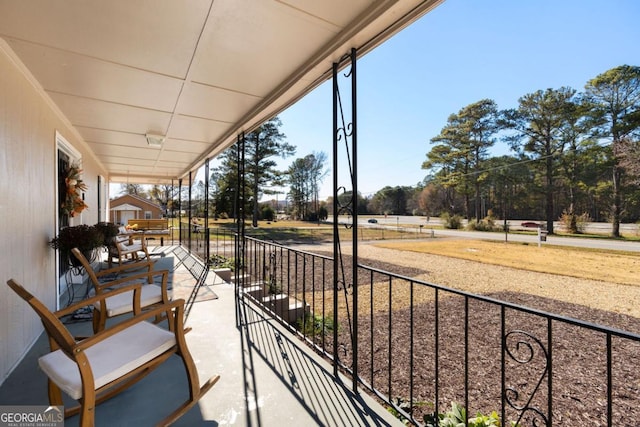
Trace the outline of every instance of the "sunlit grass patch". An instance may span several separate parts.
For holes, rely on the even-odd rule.
[[[436,239],[424,241],[386,242],[376,243],[376,246],[392,249],[439,255],[516,268],[524,270],[547,273],[640,286],[640,257],[637,253],[618,251],[607,251],[592,249],[574,248],[545,245],[541,246],[512,242],[508,243],[478,240],[444,240]]]

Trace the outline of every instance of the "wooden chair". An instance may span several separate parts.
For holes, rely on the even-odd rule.
[[[7,283],[10,288],[30,305],[40,317],[49,338],[51,351],[39,358],[38,364],[48,377],[49,403],[53,406],[63,406],[62,391],[80,403],[77,407],[65,409],[65,418],[80,413],[80,427],[93,426],[96,405],[114,396],[137,382],[174,355],[181,357],[188,378],[189,398],[157,425],[168,425],[174,422],[191,408],[220,378],[216,375],[200,386],[196,367],[185,341],[183,320],[184,300],[179,299],[146,311],[141,311],[141,284],[128,285],[110,292],[97,295],[53,313],[41,302],[11,278]],[[134,309],[134,316],[77,342],[59,318],[68,315],[83,307],[126,293],[131,296]],[[172,329],[168,330],[146,321],[164,312],[173,322]]]
[[[126,264],[96,272],[90,263],[78,248],[73,248],[72,252],[81,264],[87,273],[93,289],[93,294],[102,295],[110,289],[116,288],[133,282],[145,280],[149,283],[141,287],[141,306],[144,310],[157,304],[166,304],[170,301],[167,289],[169,272],[165,270],[153,271],[153,261],[146,260],[135,263]],[[131,296],[127,294],[119,294],[102,300],[96,301],[93,305],[93,329],[94,333],[104,329],[107,319],[134,311]],[[115,274],[119,275],[136,269],[147,269],[146,272],[136,274],[105,282],[101,282],[99,278]],[[155,276],[161,276],[161,285],[153,284]],[[156,319],[156,324],[165,318],[161,317]]]
[[[149,259],[149,254],[147,249],[146,240],[144,232],[123,232],[114,237],[108,248],[108,267],[112,268],[113,259],[117,259],[118,264],[121,265],[126,261],[130,260],[137,261],[141,259]]]

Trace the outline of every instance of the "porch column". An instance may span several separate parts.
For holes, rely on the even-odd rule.
[[[192,217],[192,198],[193,172],[191,171],[189,172],[188,193],[188,207],[189,211],[188,216],[187,234],[188,238],[188,250],[191,254],[191,247],[192,233],[191,229]]]
[[[209,221],[209,186],[210,160],[208,157],[205,161],[205,178],[204,182],[205,186],[204,204],[204,244],[205,246],[204,251],[205,263],[208,267],[210,258],[210,244]]]
[[[245,133],[243,132],[237,136],[236,164],[237,170],[237,179],[235,195],[236,227],[236,260],[235,258],[236,292],[244,286],[244,274],[241,274],[241,270],[246,265],[245,252],[245,169]]]
[[[182,179],[181,177],[178,181],[178,231],[179,235],[178,238],[180,244],[182,244],[183,240],[183,236],[181,222],[182,216],[181,218],[182,206]]]
[[[334,246],[333,250],[334,310],[334,324],[338,325],[338,298],[341,289],[344,293],[347,321],[351,337],[352,353],[352,369],[353,391],[357,393],[358,373],[358,270],[358,195],[357,172],[357,108],[356,49],[352,49],[349,55],[345,55],[339,62],[333,64],[333,226]],[[346,224],[347,228],[351,228],[352,252],[352,262],[350,279],[345,272],[339,234],[339,214],[344,214],[352,218],[351,224]],[[338,169],[339,145],[340,141],[344,141],[344,148],[349,169],[348,184],[351,188],[351,198],[343,205],[339,198],[339,190],[346,191],[345,187],[340,186]],[[351,105],[345,108],[340,94],[339,71],[345,62],[349,70],[343,74],[351,88],[350,98],[345,101]],[[333,349],[334,375],[338,375],[339,354],[338,331],[334,327],[334,344]],[[350,313],[347,288],[352,288],[351,312]]]

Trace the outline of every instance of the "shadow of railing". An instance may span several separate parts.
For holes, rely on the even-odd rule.
[[[580,425],[587,419],[594,425],[636,425],[640,419],[640,372],[635,367],[640,348],[640,335],[607,326],[636,325],[628,330],[640,330],[640,319],[607,312],[597,312],[587,307],[563,302],[564,312],[590,319],[586,321],[534,308],[527,294],[477,295],[434,284],[358,263],[358,283],[334,289],[333,258],[290,248],[274,243],[247,237],[244,277],[240,294],[244,299],[256,302],[259,311],[267,317],[276,315],[281,326],[296,334],[348,376],[355,377],[360,387],[381,400],[415,425],[424,425],[426,416],[447,411],[452,400],[467,408],[469,418],[479,411],[487,414],[496,410],[505,425],[512,420],[522,427],[533,425]],[[275,295],[287,304],[301,304],[305,312],[274,308]],[[556,310],[558,301],[536,299],[547,310]],[[353,260],[343,256],[343,266],[348,272],[353,266]],[[353,294],[358,291],[358,315],[354,317]],[[286,381],[290,371],[282,370],[281,377]],[[256,329],[251,344],[256,347],[255,337],[261,336]],[[268,347],[271,351],[279,345],[277,340]],[[528,306],[506,301],[524,301]]]
[[[247,402],[259,402],[258,387],[254,367],[254,358],[258,357],[262,359],[308,413],[318,426],[350,426],[355,425],[378,426],[391,426],[386,420],[370,408],[363,396],[355,394],[339,378],[335,378],[329,365],[320,358],[312,354],[303,342],[290,339],[288,333],[261,309],[255,308],[252,304],[246,303],[239,306],[239,328],[241,332],[245,390]],[[250,425],[264,425],[259,406],[252,408],[247,404],[246,415]]]

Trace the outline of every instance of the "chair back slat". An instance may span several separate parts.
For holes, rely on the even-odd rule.
[[[75,343],[74,337],[69,332],[61,321],[39,300],[29,292],[21,285],[12,278],[6,282],[10,288],[33,308],[40,318],[47,333],[50,341],[52,341],[64,352],[71,356],[73,351],[73,347]]]
[[[99,281],[97,277],[95,272],[90,263],[87,259],[78,248],[72,248],[72,253],[81,264],[83,268],[88,275],[90,279],[92,284],[94,285],[94,289],[99,293]]]

